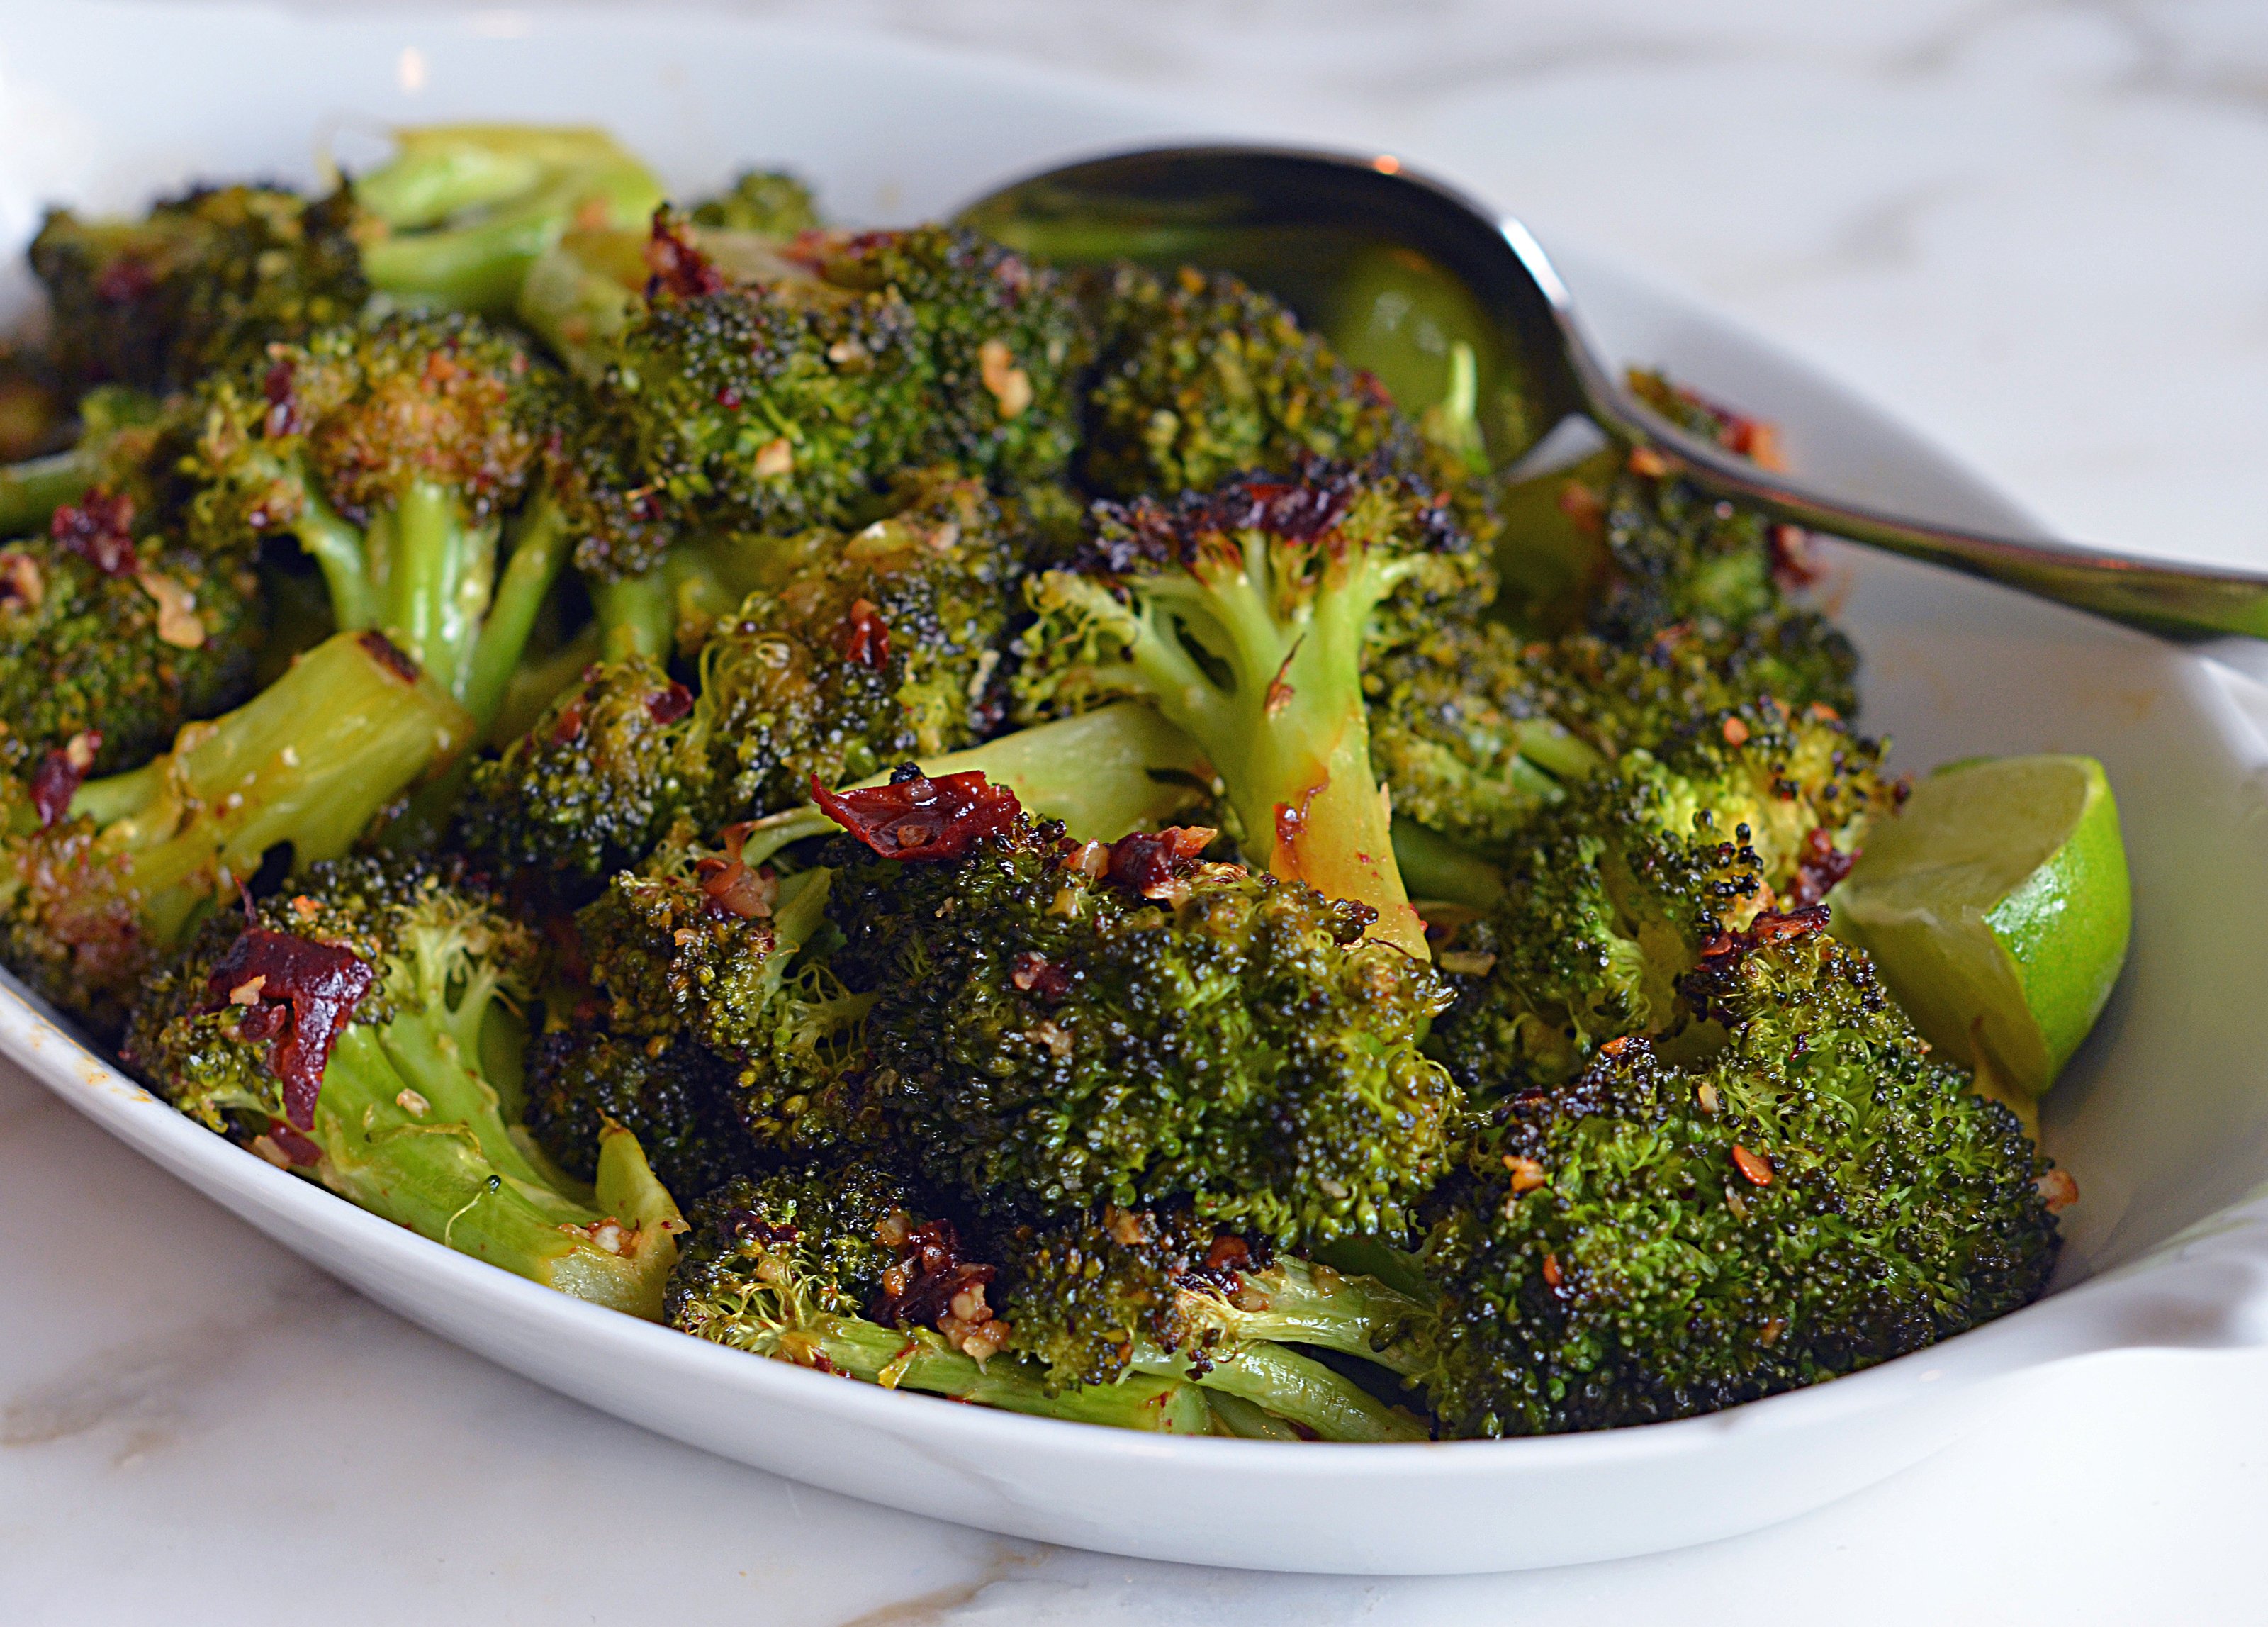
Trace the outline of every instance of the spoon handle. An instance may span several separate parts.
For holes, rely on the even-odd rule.
[[[1624,388],[1599,359],[1576,319],[1572,300],[1548,255],[1519,222],[1506,219],[1502,233],[1543,292],[1560,331],[1570,381],[1602,428],[1652,452],[1704,491],[1754,506],[1775,519],[1994,581],[2161,636],[2186,641],[2231,635],[2268,638],[2268,575],[2243,570],[2161,563],[2066,544],[2020,540],[1905,518],[1852,503],[1745,459],[1680,429]]]

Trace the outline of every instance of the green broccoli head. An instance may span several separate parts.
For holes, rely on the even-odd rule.
[[[752,169],[741,172],[726,190],[696,203],[688,212],[696,226],[792,238],[821,225],[812,189],[797,177],[782,172]]]
[[[911,758],[930,758],[970,746],[997,730],[1006,708],[1002,669],[1023,545],[1012,520],[977,482],[931,474],[902,490],[907,507],[850,536],[817,532],[783,545],[765,573],[771,579],[715,625],[700,655],[703,699],[733,757],[731,805],[760,815],[799,802],[813,775],[830,787],[861,780]]]
[[[88,769],[106,773],[138,765],[166,746],[183,722],[215,714],[245,698],[264,630],[261,581],[242,554],[208,557],[144,524],[132,495],[97,491],[56,509],[48,536],[0,547],[0,752],[30,772],[47,754],[79,746]]]
[[[270,342],[295,343],[317,329],[355,318],[369,296],[359,260],[359,242],[372,229],[343,187],[318,200],[268,186],[199,187],[157,205],[138,220],[85,220],[66,211],[49,211],[29,250],[32,266],[46,288],[54,314],[54,351],[58,370],[77,389],[110,381],[156,391],[188,388],[210,371],[250,365]]]
[[[1240,477],[1205,495],[1097,507],[1095,542],[1066,568],[1046,571],[1027,585],[1038,620],[1018,642],[1017,703],[1027,717],[1079,712],[1118,698],[1145,700],[1197,742],[1223,777],[1243,849],[1275,874],[1377,911],[1377,934],[1420,954],[1425,942],[1395,864],[1388,810],[1373,775],[1362,677],[1366,665],[1443,618],[1469,614],[1487,599],[1486,570],[1437,499],[1402,477],[1309,463],[1298,478]]]
[[[1468,1090],[1484,1097],[1532,1083],[1554,1084],[1580,1069],[1602,1040],[1636,1034],[1674,1043],[1696,1017],[1678,986],[1713,944],[1765,919],[1811,912],[1852,864],[1871,814],[1899,794],[1879,777],[1880,747],[1858,737],[1825,709],[1797,715],[1768,701],[1702,721],[1649,751],[1634,751],[1538,818],[1506,872],[1504,898],[1491,914],[1460,928],[1441,959],[1461,986],[1456,1006],[1434,1032],[1431,1045]]]
[[[548,504],[526,501],[539,480],[542,455],[569,408],[556,375],[515,336],[468,316],[414,314],[320,330],[298,344],[274,348],[252,369],[211,380],[203,392],[203,427],[195,456],[191,540],[219,551],[269,535],[291,535],[321,568],[341,629],[379,628],[478,715],[492,708],[564,553],[558,519]],[[504,521],[520,509],[508,563],[499,564]]]
[[[1071,383],[1092,353],[1082,317],[1054,277],[973,233],[938,226],[863,234],[806,233],[791,246],[777,278],[737,282],[703,254],[677,219],[665,212],[656,217],[649,299],[608,344],[611,359],[597,385],[598,431],[563,484],[584,541],[577,563],[600,578],[637,576],[655,568],[670,540],[718,529],[790,532],[818,525],[859,527],[887,509],[887,484],[899,471],[945,463],[1001,489],[1060,477],[1077,440]]]
[[[1200,1220],[1285,1241],[1394,1225],[1438,1174],[1455,1091],[1416,1044],[1445,992],[1430,968],[1388,944],[1362,937],[1370,913],[1291,883],[1198,859],[1212,832],[1176,831],[1080,846],[1019,818],[1014,799],[972,774],[931,781],[916,773],[891,786],[821,801],[883,860],[838,842],[829,916],[847,937],[830,964],[851,990],[875,997],[865,1025],[870,1090],[887,1113],[919,1130],[907,1137],[929,1175],[999,1213],[1112,1202],[1133,1209],[1185,1197]]]
[[[528,1133],[560,1169],[577,1180],[593,1181],[610,1127],[633,1132],[656,1177],[672,1193],[690,1202],[754,1167],[756,1150],[725,1106],[724,1092],[733,1072],[728,1063],[696,1046],[657,1044],[650,1039],[615,1034],[601,1024],[578,1019],[573,1026],[540,1033],[530,1044],[526,1058],[526,1119]]]
[[[1449,1433],[1493,1436],[1616,1426],[1708,1411],[1876,1364],[2016,1308],[2043,1291],[2057,1253],[2050,1172],[2008,1109],[1973,1095],[1965,1076],[1937,1064],[1859,953],[1842,945],[1812,928],[1748,942],[1707,959],[1691,979],[1690,999],[1723,1028],[1717,1050],[1675,1066],[1640,1037],[1609,1042],[1571,1081],[1498,1102],[1474,1131],[1469,1182],[1428,1237],[1426,1267],[1448,1289],[1429,1385]]]
[[[134,1014],[124,1054],[143,1078],[182,1111],[390,1220],[517,1274],[636,1314],[656,1317],[683,1222],[630,1135],[613,1134],[597,1162],[595,1201],[533,1162],[512,1134],[525,1034],[519,1016],[539,981],[541,944],[501,897],[454,862],[354,860],[315,867],[298,890],[271,898],[243,918],[225,913],[210,919],[184,955],[153,979]]]

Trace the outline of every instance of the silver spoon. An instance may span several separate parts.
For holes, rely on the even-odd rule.
[[[1683,432],[1636,396],[1589,347],[1565,285],[1526,226],[1392,160],[1270,147],[1220,145],[1148,149],[1071,164],[998,189],[966,208],[961,217],[1012,244],[1052,260],[1099,261],[1122,257],[1222,266],[1278,294],[1314,322],[1334,274],[1360,246],[1410,251],[1464,292],[1520,387],[1538,431],[1576,413],[1660,459],[1698,486],[1793,523],[1978,576],[2119,622],[2183,640],[2235,634],[2268,638],[2268,575],[2209,566],[2169,565],[2059,544],[2020,540],[1912,520],[1851,503]]]

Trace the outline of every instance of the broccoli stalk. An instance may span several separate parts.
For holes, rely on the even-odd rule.
[[[18,823],[42,822],[8,840],[0,888],[11,962],[48,996],[108,1029],[153,959],[180,943],[200,913],[251,879],[271,851],[284,847],[298,868],[345,854],[380,811],[421,778],[431,764],[468,748],[475,734],[467,712],[380,635],[341,632],[302,657],[282,678],[234,712],[184,728],[173,751],[132,771],[77,785],[74,795],[41,774]]]
[[[602,1138],[593,1192],[541,1165],[507,1121],[523,1039],[513,1009],[529,997],[539,952],[534,936],[505,913],[497,897],[446,866],[364,860],[317,869],[299,893],[267,901],[253,922],[219,917],[144,1004],[128,1046],[133,1061],[162,1095],[211,1128],[248,1134],[254,1150],[425,1237],[562,1291],[647,1319],[658,1319],[682,1221],[629,1130],[611,1126]]]
[[[398,152],[389,162],[353,182],[354,200],[382,226],[363,248],[362,266],[372,286],[396,296],[496,315],[512,313],[529,266],[568,231],[641,226],[664,200],[661,186],[647,167],[601,129],[580,128],[467,123],[406,128],[394,132]]]
[[[1078,711],[1107,698],[1145,699],[1199,744],[1222,776],[1244,850],[1274,874],[1376,911],[1372,934],[1424,957],[1424,927],[1410,906],[1392,844],[1390,809],[1373,775],[1362,678],[1366,658],[1385,628],[1461,591],[1469,592],[1469,555],[1443,526],[1441,511],[1400,482],[1335,475],[1302,485],[1255,477],[1232,482],[1210,496],[1100,508],[1101,536],[1081,568],[1046,572],[1031,589],[1040,621],[1022,640],[1019,691],[1027,712]]]

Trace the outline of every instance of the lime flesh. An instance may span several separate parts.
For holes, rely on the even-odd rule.
[[[2050,1086],[2100,1016],[2124,960],[2132,926],[2129,880],[2115,800],[2100,763],[2080,756],[2036,756],[1958,763],[1916,784],[1902,812],[1871,827],[1862,857],[1830,898],[1836,934],[1870,953],[1884,981],[1933,1046],[1973,1072],[1985,1093],[2033,1099]]]

